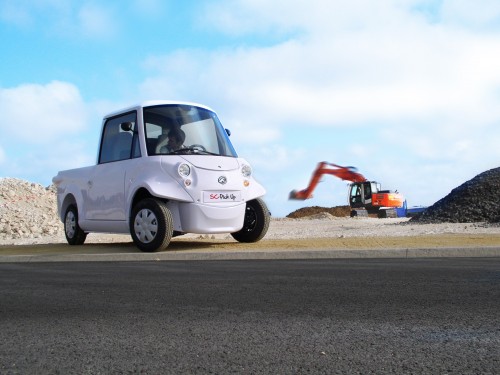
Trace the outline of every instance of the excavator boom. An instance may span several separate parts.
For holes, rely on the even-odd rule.
[[[362,174],[358,173],[355,167],[345,167],[326,162],[319,162],[313,174],[307,188],[299,191],[294,190],[290,192],[289,199],[296,200],[304,200],[312,198],[312,194],[320,180],[322,176],[326,174],[333,175],[343,180],[354,182],[363,182],[368,181]]]
[[[322,176],[326,174],[333,175],[343,180],[350,181],[348,193],[351,210],[351,216],[365,216],[369,214],[377,214],[378,217],[389,217],[389,215],[397,215],[395,209],[403,206],[405,199],[400,193],[387,190],[381,190],[380,185],[375,181],[369,181],[353,167],[343,167],[332,163],[324,162],[320,162],[313,173],[311,179],[307,188],[299,191],[294,190],[290,192],[289,199],[302,200],[312,198],[312,194]]]

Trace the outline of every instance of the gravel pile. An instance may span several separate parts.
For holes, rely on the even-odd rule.
[[[422,213],[412,218],[410,222],[427,223],[466,223],[479,222],[500,223],[500,167],[482,173],[454,189],[446,196],[428,208]]]
[[[59,235],[64,237],[63,226],[59,219],[57,214],[56,195],[55,189],[51,186],[47,188],[37,184],[14,178],[0,178],[0,240],[9,239],[35,239],[50,236],[55,236]]]

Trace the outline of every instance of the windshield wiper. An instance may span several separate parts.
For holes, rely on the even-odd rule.
[[[172,151],[168,153],[169,155],[176,154],[190,153],[199,154],[209,155],[220,156],[220,154],[210,152],[202,149],[198,147],[184,147],[177,150]]]

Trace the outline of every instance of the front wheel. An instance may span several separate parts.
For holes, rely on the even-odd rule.
[[[130,231],[134,242],[139,249],[144,252],[155,252],[166,248],[170,242],[173,234],[173,219],[170,211],[164,202],[153,198],[148,198],[141,201],[133,207],[130,223]]]
[[[239,242],[246,242],[244,243],[256,242],[260,240],[264,237],[268,230],[270,222],[270,215],[267,207],[263,200],[259,198],[247,202],[243,227],[240,231],[231,234],[233,238]]]
[[[64,219],[64,230],[65,234],[68,244],[73,245],[82,245],[85,241],[87,234],[79,227],[78,220],[78,211],[76,206],[72,204],[67,208]]]

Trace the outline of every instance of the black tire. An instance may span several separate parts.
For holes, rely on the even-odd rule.
[[[82,245],[85,241],[87,234],[79,227],[78,220],[78,211],[76,205],[70,205],[67,209],[65,213],[64,220],[64,230],[65,234],[68,244],[73,245]]]
[[[144,252],[154,252],[165,249],[169,244],[173,234],[173,219],[170,211],[164,202],[153,198],[148,198],[142,200],[134,206],[130,220],[130,232],[134,242],[139,249]]]
[[[239,242],[250,243],[259,241],[264,237],[268,230],[270,222],[270,215],[267,207],[263,200],[259,198],[247,202],[243,227],[240,231],[231,234],[233,238]]]

